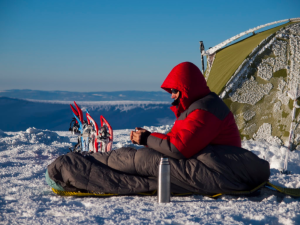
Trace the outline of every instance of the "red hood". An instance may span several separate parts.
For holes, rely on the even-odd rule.
[[[171,109],[175,114],[176,117],[178,118],[182,112],[186,110],[193,102],[205,96],[211,92],[208,86],[204,77],[198,67],[192,63],[188,62],[183,62],[174,67],[169,74],[161,86],[161,88],[165,90],[171,94],[171,88],[176,89],[180,91],[181,95],[180,102],[178,106],[172,106]]]

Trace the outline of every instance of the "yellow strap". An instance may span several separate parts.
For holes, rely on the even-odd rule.
[[[55,194],[57,194],[63,196],[82,196],[80,197],[90,196],[107,197],[112,196],[116,196],[119,194],[105,193],[100,194],[94,193],[88,193],[76,192],[60,191],[53,188],[52,189]],[[253,192],[261,187],[267,183],[265,182],[263,183],[252,190],[250,191],[241,191],[226,193],[219,193],[211,196],[207,196],[210,197],[215,198],[222,195],[227,194],[239,195],[244,194],[249,194]],[[174,196],[186,196],[194,194],[202,195],[204,194],[188,192],[190,193],[170,193]],[[143,195],[148,196],[155,195],[157,191],[155,190],[152,192],[137,193],[137,195]]]
[[[116,196],[119,194],[103,193],[104,194],[90,193],[75,192],[61,191],[57,190],[53,188],[52,189],[52,190],[55,194],[63,196],[78,196],[85,197],[90,196],[105,197],[112,196]]]
[[[136,194],[138,195],[143,195],[148,196],[155,195],[157,191],[155,190],[151,192],[146,192]]]
[[[266,182],[264,182],[261,184],[249,191],[236,191],[224,193],[221,193],[210,196],[206,196],[208,197],[215,198],[222,195],[245,195],[250,194],[264,186],[264,185],[268,183]]]
[[[77,196],[86,197],[90,196],[101,197],[118,196],[120,194],[104,193],[101,194],[97,193],[92,193],[88,192],[86,193],[78,192],[60,191],[53,188],[52,189],[52,190],[55,194],[63,196]],[[154,195],[156,194],[156,190],[155,190],[151,192],[138,193],[137,195],[142,195],[149,196]]]
[[[275,185],[269,182],[267,182],[268,185],[274,188],[278,191],[287,195],[289,195],[295,197],[300,197],[300,188],[286,188],[278,186]]]

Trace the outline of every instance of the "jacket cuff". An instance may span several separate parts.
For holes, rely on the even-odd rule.
[[[151,133],[152,132],[147,131],[145,133],[144,131],[141,135],[141,137],[140,144],[146,146],[147,144],[147,139],[149,135],[150,137]]]

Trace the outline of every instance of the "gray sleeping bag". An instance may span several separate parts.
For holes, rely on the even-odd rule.
[[[66,191],[78,191],[99,193],[130,194],[152,191],[157,189],[157,185],[158,167],[162,154],[150,148],[143,148],[138,150],[128,147],[119,149],[105,153],[96,153],[84,155],[77,153],[70,153],[61,156],[48,166],[48,172],[49,178],[59,185]],[[177,159],[169,158],[171,169],[171,192],[178,193],[185,193],[190,192],[209,195],[220,193],[229,193],[233,191],[248,191],[268,180],[270,174],[269,163],[247,150],[237,147],[230,146],[210,145],[191,158],[187,159]]]

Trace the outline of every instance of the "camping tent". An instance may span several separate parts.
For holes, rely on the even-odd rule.
[[[229,107],[234,114],[242,138],[259,140],[262,139],[275,144],[288,144],[291,138],[295,144],[294,148],[300,149],[300,129],[295,126],[300,119],[297,98],[300,94],[300,18],[279,21],[254,28],[235,36],[208,50],[201,53],[207,57],[207,67],[205,74],[209,87],[220,96]],[[281,23],[280,25],[256,34],[257,30],[268,25],[272,25],[277,23]],[[227,44],[246,34],[251,34],[251,36],[230,45]]]

